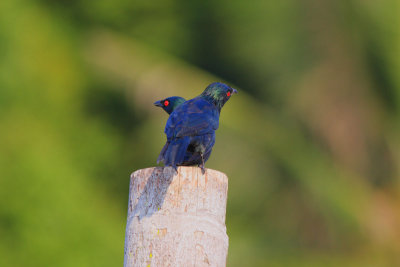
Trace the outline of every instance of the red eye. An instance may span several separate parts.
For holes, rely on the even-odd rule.
[[[169,101],[167,100],[164,101],[164,106],[168,106],[169,105]]]
[[[228,91],[227,94],[228,98],[231,94],[231,92]]]

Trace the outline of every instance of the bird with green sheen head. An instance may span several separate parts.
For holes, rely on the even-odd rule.
[[[164,109],[164,111],[170,114],[180,105],[186,101],[184,98],[176,96],[172,96],[174,97],[171,97],[161,100],[155,102],[154,105],[160,107]]]
[[[237,90],[225,84],[219,82],[216,82],[211,84],[203,91],[203,93],[199,96],[203,98],[212,103],[218,108],[219,112],[224,105],[230,98],[232,94],[237,94]]]

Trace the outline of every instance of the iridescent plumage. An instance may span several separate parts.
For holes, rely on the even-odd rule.
[[[155,102],[154,105],[162,108],[169,114],[171,114],[175,109],[177,107],[187,100],[184,99],[184,98],[176,96],[172,96],[174,97],[171,97],[161,100]]]
[[[215,130],[218,130],[220,111],[224,104],[228,101],[232,94],[237,93],[236,90],[223,83],[211,83],[204,91],[201,95],[185,102],[176,107],[170,115],[165,128],[165,133],[167,137],[167,141],[159,155],[158,162],[163,161],[166,166],[172,166],[175,168],[180,165],[199,165],[204,172],[204,164],[210,156],[212,148],[215,143]]]

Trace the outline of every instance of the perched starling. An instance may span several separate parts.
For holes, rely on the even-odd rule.
[[[187,166],[196,165],[200,165],[203,161],[206,162],[211,154],[211,150],[214,140],[215,140],[214,135],[208,135],[204,136],[196,137],[193,143],[199,143],[208,144],[207,147],[210,148],[206,150],[203,156],[198,153],[194,152],[195,146],[189,145],[185,154],[184,160],[182,164],[177,164],[180,165]],[[161,100],[157,101],[153,104],[164,109],[164,111],[170,114],[181,104],[187,100],[181,97],[174,96]],[[207,138],[212,138],[208,141]]]
[[[176,107],[170,115],[164,131],[167,137],[167,141],[160,153],[157,163],[161,161],[167,166],[171,166],[175,168],[181,165],[197,165],[201,167],[204,174],[204,165],[211,153],[212,148],[215,142],[215,130],[218,130],[220,112],[225,103],[230,99],[231,95],[237,93],[236,90],[223,83],[216,82],[209,85],[200,96],[184,102]]]

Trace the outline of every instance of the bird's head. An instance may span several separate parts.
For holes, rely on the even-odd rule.
[[[161,100],[155,102],[154,105],[162,108],[169,114],[171,114],[175,109],[177,107],[187,100],[181,97],[174,96],[172,97],[171,97]]]
[[[220,109],[222,108],[224,104],[228,101],[233,94],[237,94],[237,90],[223,83],[217,82],[210,84],[204,91],[204,92],[200,95],[211,101]]]

